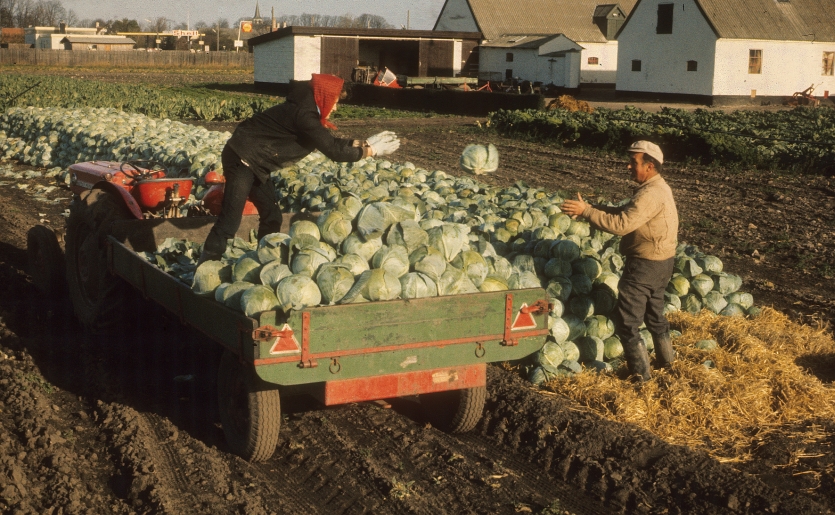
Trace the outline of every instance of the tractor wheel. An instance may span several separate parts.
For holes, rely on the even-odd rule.
[[[252,366],[246,366],[240,362],[236,355],[227,350],[223,355],[220,362],[217,382],[219,415],[227,442],[232,452],[251,462],[264,462],[272,456],[278,441],[281,416],[279,391],[273,386],[261,380],[256,374]]]
[[[36,225],[27,232],[27,258],[30,275],[35,286],[51,300],[57,299],[66,289],[64,255],[54,231],[42,225]]]
[[[426,416],[433,426],[443,431],[453,433],[462,433],[472,430],[481,418],[487,394],[485,386],[473,388],[447,391],[420,395],[420,401]]]
[[[67,283],[74,311],[80,322],[94,334],[102,334],[112,329],[125,327],[124,322],[128,320],[127,285],[119,278],[109,272],[107,265],[107,255],[106,238],[111,222],[118,220],[131,219],[132,216],[123,203],[102,190],[93,190],[74,201],[71,207],[67,227],[66,246]]]

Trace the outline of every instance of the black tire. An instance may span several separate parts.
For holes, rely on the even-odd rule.
[[[251,462],[261,462],[271,458],[277,444],[281,420],[280,397],[276,387],[265,382],[257,376],[252,366],[246,366],[239,361],[238,357],[229,351],[225,351],[219,365],[217,386],[219,415],[227,442],[232,452]]]
[[[94,334],[104,334],[117,328],[127,329],[126,322],[130,320],[129,313],[127,285],[119,278],[108,271],[107,262],[106,236],[113,221],[133,218],[121,199],[114,199],[108,192],[101,190],[92,190],[74,201],[70,209],[66,238],[66,276],[69,293],[75,314],[81,323]]]
[[[27,232],[27,257],[29,272],[35,287],[51,299],[55,299],[66,290],[64,254],[54,231],[43,225],[36,225]]]
[[[437,428],[443,431],[451,433],[463,433],[472,430],[481,418],[487,395],[486,386],[467,389],[455,390],[420,395],[420,401],[427,419]]]

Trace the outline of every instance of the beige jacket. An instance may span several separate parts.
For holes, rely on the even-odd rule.
[[[671,189],[660,175],[655,175],[636,188],[633,198],[627,204],[618,207],[598,206],[589,206],[583,214],[593,227],[622,237],[619,250],[624,256],[659,261],[674,257],[677,245],[678,215]]]

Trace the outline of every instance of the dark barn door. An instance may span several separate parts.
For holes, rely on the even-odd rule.
[[[323,37],[321,47],[321,73],[332,74],[340,77],[347,81],[351,80],[352,73],[353,69],[357,64],[359,56],[359,44],[358,39],[354,38]]]
[[[454,44],[452,41],[430,40],[421,40],[420,45],[420,67],[419,76],[436,76],[451,77],[453,74],[453,60],[456,56],[453,55]]]

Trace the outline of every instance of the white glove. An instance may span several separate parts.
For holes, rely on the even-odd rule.
[[[366,141],[372,152],[372,156],[382,156],[391,154],[399,148],[400,142],[395,133],[391,131],[385,131],[369,137]]]

